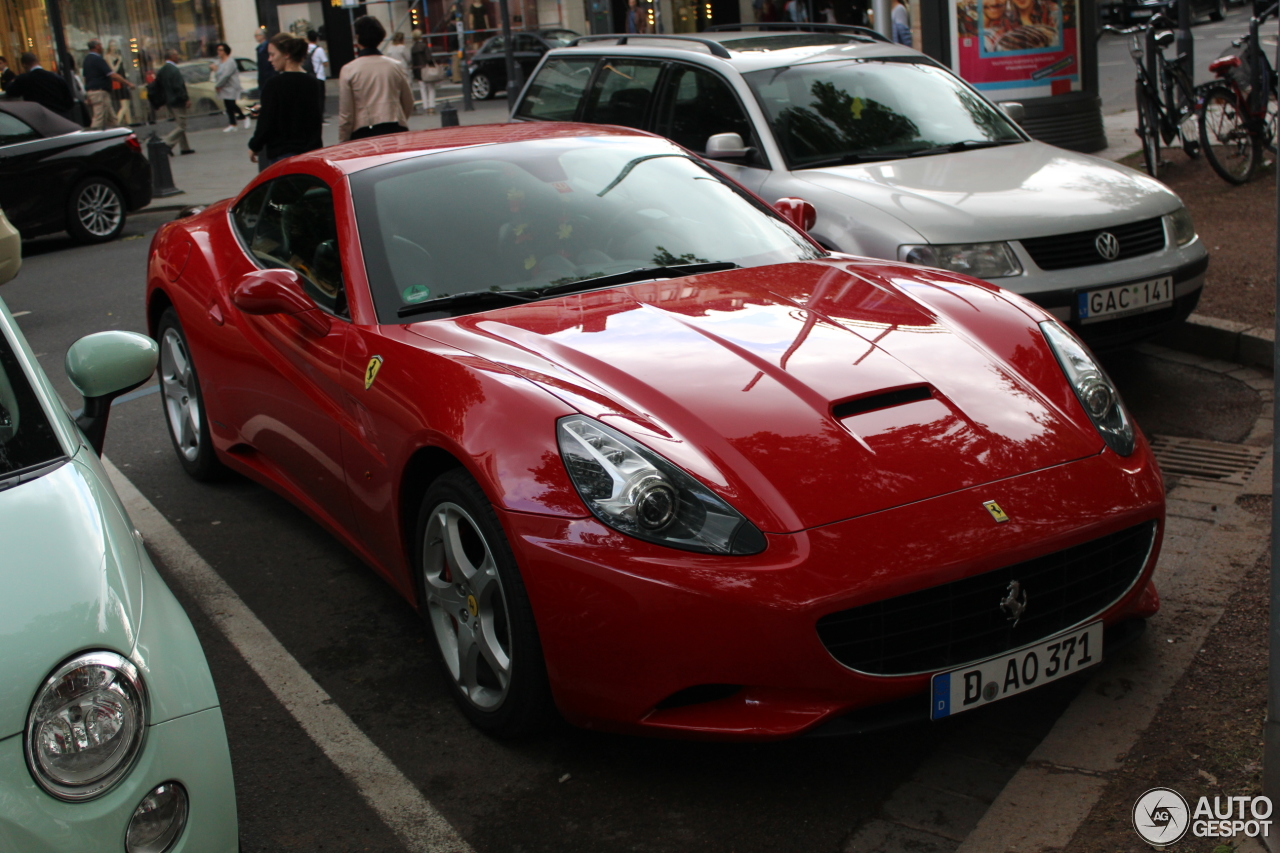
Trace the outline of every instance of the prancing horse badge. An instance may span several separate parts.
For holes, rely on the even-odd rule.
[[[364,382],[364,386],[367,391],[374,382],[383,362],[383,358],[378,355],[373,355],[369,361],[366,368]]]
[[[1003,523],[1009,520],[1008,516],[1001,508],[995,500],[983,502],[983,505],[997,523]]]

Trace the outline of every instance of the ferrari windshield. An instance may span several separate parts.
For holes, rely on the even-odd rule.
[[[744,74],[766,116],[791,169],[868,162],[1021,142],[1025,139],[1002,114],[946,70],[922,62],[893,60],[853,60],[805,64]]]
[[[18,359],[15,349],[0,327],[0,490],[19,482],[13,475],[47,464],[64,456],[64,451],[50,422]]]
[[[399,323],[406,314],[428,315],[431,300],[440,300],[441,311],[482,310],[567,292],[651,278],[819,258],[823,253],[768,209],[671,144],[657,139],[604,137],[533,140],[434,153],[366,170],[350,178],[370,286],[381,321]]]

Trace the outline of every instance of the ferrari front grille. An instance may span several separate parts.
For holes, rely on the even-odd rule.
[[[839,662],[859,672],[887,676],[939,671],[994,656],[1041,640],[1101,614],[1131,588],[1141,574],[1154,541],[1156,522],[1148,522],[1064,550],[945,584],[827,615],[818,620],[817,630],[822,643]],[[1001,603],[1010,597],[1010,589],[1026,606],[1016,621]]]

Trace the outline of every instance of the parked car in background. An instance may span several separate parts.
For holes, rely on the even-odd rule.
[[[237,197],[162,226],[153,240],[147,275],[147,323],[160,344],[163,409],[178,463],[197,480],[230,467],[292,499],[416,604],[437,647],[446,682],[468,720],[497,736],[527,733],[545,722],[553,707],[577,724],[653,735],[761,740],[793,736],[849,714],[900,700],[918,718],[958,714],[1095,664],[1136,633],[1159,605],[1152,578],[1164,524],[1164,490],[1154,457],[1105,374],[1072,333],[1030,301],[975,279],[935,269],[828,253],[802,233],[806,205],[786,203],[789,220],[671,141],[621,128],[550,123],[473,126],[382,136],[299,155],[258,175]]]
[[[222,112],[225,108],[222,99],[217,96],[213,80],[212,59],[198,59],[177,63],[184,79],[192,106],[192,112],[198,114]],[[243,110],[258,103],[260,97],[257,74],[257,64],[255,60],[243,57],[235,57],[241,85],[241,96],[236,100]]]
[[[1174,21],[1178,20],[1177,0],[1099,0],[1098,7],[1099,18],[1102,23],[1123,26],[1145,22],[1158,13],[1163,13]],[[1226,16],[1227,0],[1189,0],[1193,18],[1205,17],[1213,21],[1221,21]]]
[[[481,100],[486,100],[507,89],[507,74],[504,36],[498,35],[487,40],[468,61],[472,97]],[[565,29],[548,29],[514,33],[512,39],[514,58],[521,71],[521,80],[527,80],[530,73],[549,49],[569,44],[580,35],[576,32]]]
[[[0,206],[24,239],[65,229],[74,238],[82,242],[100,242],[116,238],[123,230],[128,213],[151,203],[151,172],[137,136],[127,128],[89,131],[32,102],[0,100]]]
[[[0,626],[0,837],[0,849],[28,853],[90,851],[235,853],[238,848],[237,816],[231,764],[221,710],[206,660],[187,616],[155,570],[99,459],[111,399],[150,378],[157,360],[156,343],[139,334],[116,331],[90,335],[71,346],[66,362],[69,379],[85,397],[85,414],[73,421],[38,364],[5,304],[0,300]]]
[[[17,229],[11,224],[5,215],[3,209],[0,209],[0,285],[13,279],[21,269],[22,260],[21,255],[21,236]]]
[[[719,163],[721,169],[770,202],[783,197],[805,198],[818,210],[811,235],[830,250],[948,269],[990,281],[1032,299],[1095,346],[1119,345],[1146,337],[1185,319],[1199,299],[1209,256],[1179,198],[1162,184],[1125,167],[1034,141],[972,87],[925,55],[851,27],[847,32],[706,31],[697,36],[588,37],[548,52],[512,109],[518,121],[580,121],[627,126],[659,133]]]

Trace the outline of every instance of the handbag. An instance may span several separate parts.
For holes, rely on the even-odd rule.
[[[444,79],[444,69],[442,65],[436,64],[423,66],[421,70],[421,80],[428,83],[437,83]]]

